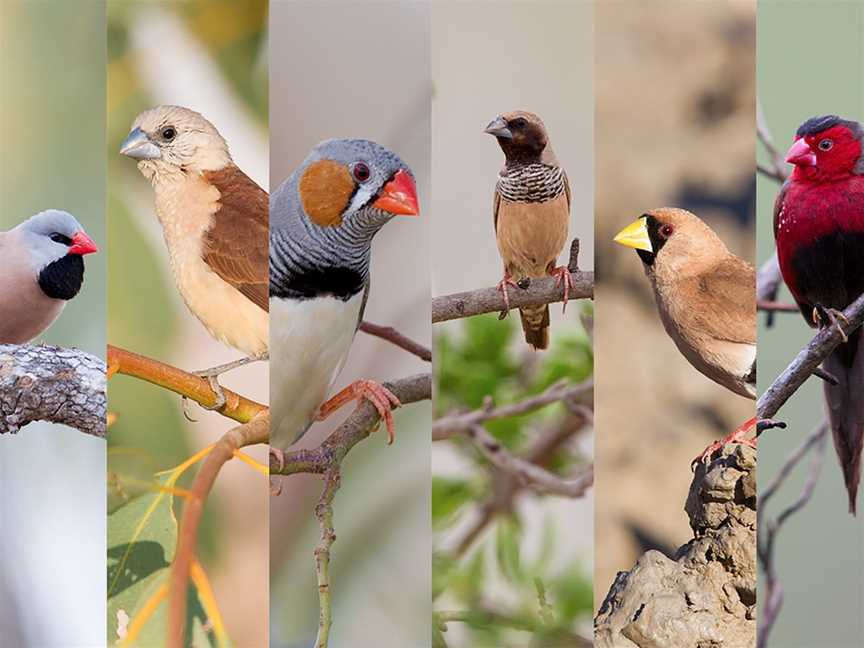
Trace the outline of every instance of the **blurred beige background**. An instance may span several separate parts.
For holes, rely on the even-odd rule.
[[[652,3],[606,2],[595,6],[595,138],[597,277],[595,321],[597,442],[596,447],[596,536],[602,539],[595,554],[595,607],[599,607],[617,571],[629,570],[639,553],[651,547],[670,552],[691,537],[683,507],[691,478],[690,462],[711,440],[724,436],[755,414],[755,403],[726,391],[693,369],[664,332],[641,263],[633,250],[612,243],[614,234],[649,208],[674,205],[692,210],[709,223],[734,253],[752,262],[755,256],[754,197],[755,1],[721,3],[665,1]]]
[[[213,340],[185,305],[175,287],[160,226],[155,216],[153,189],[136,167],[135,161],[117,153],[137,113],[159,104],[179,104],[200,112],[224,135],[235,163],[264,189],[268,187],[267,79],[267,1],[201,0],[189,2],[110,2],[108,6],[108,224],[110,241],[109,342],[193,372],[242,357],[239,352]],[[269,493],[267,479],[240,461],[230,461],[220,473],[207,504],[199,543],[202,563],[212,583],[231,640],[238,646],[259,646],[267,643]],[[182,417],[180,397],[130,377],[116,376],[109,383],[109,406],[119,415],[109,434],[109,448],[140,452],[143,466],[156,470],[172,467],[224,434],[235,423],[190,403],[191,422]],[[219,383],[259,402],[268,403],[268,363],[257,362],[222,375]],[[267,462],[267,446],[248,449],[257,460]],[[183,476],[188,485],[198,466]],[[109,618],[109,637],[115,622]]]
[[[420,2],[303,2],[278,0],[270,3],[271,58],[270,81],[270,187],[276,189],[319,140],[335,137],[360,137],[374,140],[398,153],[415,173],[421,209],[419,219],[395,218],[374,239],[370,297],[365,316],[370,321],[391,326],[427,345],[430,339],[429,241],[433,210],[430,206],[430,97],[429,3]],[[343,466],[342,485],[334,500],[336,541],[332,549],[331,582],[334,612],[331,646],[427,647],[430,633],[430,511],[429,440],[431,417],[429,403],[419,403],[395,412],[397,441],[388,448],[381,430],[352,450]],[[320,532],[312,511],[320,492],[320,477],[297,476],[282,480],[282,494],[270,501],[271,647],[308,646],[314,641],[318,617],[313,551]],[[430,370],[427,364],[383,341],[359,333],[333,392],[362,377],[381,381]],[[348,405],[324,424],[314,425],[299,443],[303,447],[315,446],[353,410]]]
[[[592,3],[545,2],[435,2],[432,13],[432,68],[434,85],[432,143],[435,218],[432,234],[432,294],[436,296],[492,286],[501,279],[503,270],[495,238],[492,210],[495,183],[505,158],[496,140],[482,130],[500,113],[523,109],[537,114],[544,120],[553,149],[567,174],[571,188],[571,221],[568,241],[578,237],[581,242],[579,266],[591,270],[594,260],[593,182]],[[524,534],[520,552],[527,564],[550,533],[554,540],[550,571],[560,570],[576,561],[590,575],[593,556],[593,490],[580,499],[523,496],[515,500]],[[441,442],[432,446],[432,471],[436,477],[477,479],[475,465],[453,444]],[[510,587],[497,575],[488,576],[483,603],[490,608],[506,610],[519,605]],[[580,303],[571,302],[565,316],[559,303],[551,305],[551,338],[579,329]],[[476,521],[476,509],[436,537],[436,549],[446,554]],[[513,335],[514,352],[526,368],[548,355],[529,350],[520,333]],[[449,646],[472,646],[464,624],[449,624],[446,639]],[[490,525],[472,548],[489,552],[489,562],[494,565],[495,525]],[[593,439],[591,433],[580,436],[574,453],[591,460]],[[460,609],[460,602],[446,595],[436,602],[436,610]],[[461,334],[463,320],[436,325],[436,330]],[[558,259],[559,266],[568,263],[569,244]]]
[[[106,263],[104,150],[105,62],[105,3],[86,0],[74,4],[4,0],[0,4],[0,230],[9,229],[35,213],[52,207],[72,212],[101,249],[86,258],[83,289],[38,341],[80,348],[102,357],[105,352]],[[104,644],[105,578],[105,441],[62,426],[32,423],[16,435],[0,436],[0,645],[19,647],[95,646]]]

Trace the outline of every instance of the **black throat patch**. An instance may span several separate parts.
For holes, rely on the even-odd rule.
[[[324,268],[315,270],[309,269],[299,273],[292,273],[288,276],[283,276],[280,281],[274,282],[271,276],[269,293],[270,297],[304,300],[327,296],[331,296],[343,301],[347,301],[362,291],[365,283],[364,278],[360,272],[349,268]]]
[[[661,224],[656,217],[650,214],[643,214],[642,217],[646,219],[646,227],[648,235],[653,251],[650,252],[646,250],[638,249],[636,251],[643,263],[648,266],[653,266],[657,255],[667,241],[660,233]]]
[[[40,287],[44,294],[53,299],[70,300],[77,295],[83,283],[84,269],[84,262],[82,256],[77,254],[69,254],[45,266],[39,274],[38,281]]]

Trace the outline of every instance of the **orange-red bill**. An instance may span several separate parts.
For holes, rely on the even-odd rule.
[[[419,215],[419,207],[414,179],[406,171],[400,170],[395,174],[394,178],[385,185],[377,200],[373,203],[374,207],[391,213],[395,215],[415,216]]]
[[[93,240],[83,231],[78,231],[72,238],[72,244],[69,248],[69,254],[73,254],[84,255],[98,252],[98,248]]]

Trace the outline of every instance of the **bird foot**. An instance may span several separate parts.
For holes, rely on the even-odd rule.
[[[269,353],[265,353],[259,356],[249,356],[230,362],[215,366],[211,368],[199,371],[193,371],[192,374],[207,379],[210,387],[216,398],[214,405],[208,405],[200,404],[204,409],[215,411],[221,410],[227,402],[224,391],[218,381],[218,376],[232,370],[257,361],[269,359]],[[185,398],[183,407],[184,415],[189,421],[195,421],[188,414],[186,410]]]
[[[569,293],[573,285],[572,276],[568,267],[564,266],[558,266],[549,270],[550,276],[556,277],[556,285],[563,287],[563,302],[562,313],[566,312],[566,308],[569,297]]]
[[[838,330],[844,343],[848,342],[848,337],[840,323],[842,321],[847,327],[851,324],[842,311],[832,308],[826,308],[820,304],[814,305],[812,317],[814,323],[821,328],[828,326],[833,326]]]
[[[284,451],[278,448],[271,446],[269,449],[269,454],[278,464],[280,472],[285,464],[285,458]],[[271,496],[277,496],[281,494],[282,489],[281,480],[277,482],[274,482],[271,476],[270,483],[270,492]]]
[[[730,435],[709,445],[701,454],[694,458],[691,464],[691,469],[700,463],[704,463],[712,457],[715,452],[721,449],[727,444],[741,444],[756,448],[757,444],[756,438],[745,438],[746,434],[757,426],[757,418],[753,417],[734,430]]]
[[[506,317],[510,309],[509,295],[507,291],[507,286],[510,285],[514,287],[519,287],[519,284],[515,281],[509,273],[505,271],[503,278],[497,283],[497,288],[502,294],[505,306],[505,308],[499,315],[499,320]]]
[[[376,382],[369,380],[358,380],[353,383],[323,403],[318,409],[314,419],[320,421],[324,420],[337,410],[349,402],[363,399],[367,400],[375,407],[386,426],[388,437],[388,445],[393,443],[395,436],[395,432],[392,414],[392,410],[401,406],[401,402],[390,390]]]

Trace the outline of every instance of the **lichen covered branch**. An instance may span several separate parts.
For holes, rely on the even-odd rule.
[[[45,345],[0,345],[0,433],[15,433],[30,422],[43,421],[67,425],[84,433],[102,438],[106,437],[107,411],[105,364],[101,359],[79,350]]]

